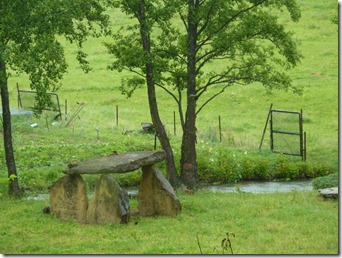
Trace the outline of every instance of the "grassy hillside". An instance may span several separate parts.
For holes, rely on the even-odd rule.
[[[303,110],[304,122],[304,129],[307,133],[307,164],[320,165],[324,164],[336,171],[338,167],[338,26],[331,21],[337,15],[337,1],[300,1],[303,16],[298,23],[292,23],[285,12],[280,19],[294,35],[304,57],[302,61],[291,73],[294,85],[303,88],[303,95],[297,95],[291,92],[277,91],[269,93],[261,86],[257,84],[244,87],[234,86],[227,89],[225,93],[215,100],[200,113],[197,121],[198,135],[198,159],[201,167],[209,173],[209,169],[203,165],[215,155],[215,151],[219,151],[222,160],[228,159],[236,153],[247,153],[252,156],[259,155],[268,161],[277,160],[278,155],[269,152],[269,132],[267,131],[261,154],[258,150],[269,107],[272,102],[275,109],[298,111]],[[69,160],[75,157],[81,159],[114,149],[120,151],[153,149],[153,135],[142,134],[140,122],[150,122],[150,117],[145,88],[138,89],[132,98],[128,99],[119,92],[120,80],[130,74],[111,71],[107,69],[113,57],[109,55],[103,45],[104,41],[111,41],[110,37],[102,39],[91,39],[85,44],[93,70],[87,74],[83,73],[75,59],[76,47],[65,43],[65,51],[69,65],[69,71],[61,82],[62,86],[58,92],[63,112],[63,121],[57,125],[46,125],[46,120],[51,118],[44,115],[40,118],[31,118],[29,123],[38,123],[38,127],[32,128],[25,125],[13,126],[16,155],[20,173],[26,173],[29,169],[41,172],[42,159],[57,160],[49,163],[49,169],[54,166],[52,178],[57,177],[57,171]],[[174,136],[173,112],[177,110],[174,102],[165,92],[158,90],[158,102],[162,119],[170,134],[170,140],[174,147],[176,158],[179,158],[179,149],[181,138],[181,128],[178,120],[176,134]],[[16,82],[20,84],[22,89],[28,89],[29,85],[27,76],[13,74],[9,81],[10,88],[11,106],[16,107],[17,103]],[[110,10],[114,30],[126,23],[131,22],[127,17],[115,10]],[[69,118],[78,109],[78,103],[86,103],[76,120],[66,128],[64,119],[65,101],[67,99],[67,111]],[[218,125],[218,116],[221,116],[222,130],[222,143],[219,142]],[[34,156],[38,161],[30,167],[26,163]],[[116,122],[116,105],[119,109],[119,120]],[[60,156],[63,151],[63,159],[55,158]],[[75,148],[65,147],[73,144]],[[1,169],[3,176],[6,170]],[[41,146],[49,146],[40,150]],[[5,167],[3,159],[1,167]],[[41,152],[47,157],[42,157]]]

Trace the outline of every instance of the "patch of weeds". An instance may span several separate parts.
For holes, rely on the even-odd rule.
[[[319,177],[313,180],[313,185],[314,189],[320,189],[333,187],[337,187],[339,182],[338,173],[338,172],[325,176],[321,177]]]
[[[227,252],[231,253],[229,254],[234,254],[234,253],[232,245],[231,237],[235,237],[235,233],[226,232],[226,235],[221,241],[222,254],[228,254]],[[197,243],[201,254],[203,254],[201,246],[198,235],[197,236]],[[214,246],[213,251],[214,251],[218,254],[220,254],[219,250],[215,247]]]
[[[16,178],[17,178],[17,176],[12,174],[10,177],[2,178],[0,178],[0,198],[1,198],[5,196],[6,196],[8,190],[8,186],[10,182]]]

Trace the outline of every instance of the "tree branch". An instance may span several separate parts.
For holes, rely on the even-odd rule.
[[[157,53],[158,52],[163,52],[171,55],[174,56],[178,57],[180,59],[185,63],[186,63],[186,59],[178,53],[176,52],[171,51],[169,50],[156,48],[155,52]]]
[[[234,15],[224,23],[215,31],[209,35],[207,35],[209,36],[201,41],[203,42],[199,41],[198,44],[196,52],[203,47],[204,44],[212,39],[212,36],[217,34],[221,31],[229,24],[242,14],[247,12],[254,8],[255,8],[260,5],[267,1],[268,0],[263,0],[245,9],[241,10]]]
[[[225,90],[228,87],[234,85],[232,84],[237,84],[246,85],[247,83],[238,82],[241,80],[247,79],[251,79],[248,77],[240,77],[242,78],[237,78],[221,81],[215,84],[227,83],[221,90],[212,96],[200,106],[201,107],[197,110],[196,115],[210,102],[218,96],[222,94]],[[202,95],[206,90],[207,88],[206,86],[206,89],[201,92]],[[214,85],[214,83],[210,84],[213,85]]]
[[[222,90],[218,92],[212,96],[206,101],[202,104],[200,108],[196,111],[196,117],[200,111],[211,101],[218,96],[223,93],[228,86],[230,86],[230,84],[227,84],[226,86],[221,89]]]
[[[185,26],[187,33],[189,31],[188,28],[186,20],[187,20],[186,17],[184,17],[182,13],[179,11],[178,13],[184,25],[184,28]]]
[[[205,21],[204,19],[204,23],[203,25],[198,31],[198,35],[199,37],[201,33],[206,29],[208,24],[210,20],[210,16],[211,16],[213,9],[214,11],[215,2],[213,1],[211,2],[212,4],[209,11],[207,13]]]
[[[208,81],[205,85],[206,86],[200,87],[197,91],[197,96],[196,94],[197,99],[206,91],[208,87],[216,84],[227,83],[232,81],[232,78],[230,78],[227,80],[223,80],[223,78],[227,78],[229,73],[234,69],[238,67],[232,67],[225,72],[226,73],[220,74],[215,74],[214,76],[210,77]]]
[[[155,82],[156,85],[164,90],[170,95],[171,95],[171,96],[177,103],[178,105],[179,101],[176,96],[175,94],[174,94],[168,89],[163,85],[161,83]]]

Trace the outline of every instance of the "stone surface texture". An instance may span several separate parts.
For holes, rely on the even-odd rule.
[[[325,198],[330,198],[337,199],[338,197],[338,187],[334,187],[330,188],[326,188],[317,190],[321,193],[319,194]]]
[[[61,218],[65,220],[73,219],[83,224],[86,220],[86,214],[88,206],[88,200],[86,192],[86,187],[82,178],[80,175],[65,175],[53,184],[53,185],[50,189],[50,210],[51,214]]]
[[[138,197],[139,214],[142,216],[152,216],[156,215],[175,216],[181,211],[181,205],[179,200],[176,196],[174,191],[168,180],[164,176],[158,168],[154,166],[143,166],[142,169],[143,173],[139,188]]]
[[[112,176],[108,175],[102,175],[99,180],[95,188],[94,195],[90,201],[87,213],[87,223],[94,224],[124,223],[128,223],[129,221],[130,211],[129,198],[125,190],[123,190]]]
[[[165,151],[138,151],[136,152],[128,152],[120,154],[115,154],[104,156],[92,158],[85,161],[79,162],[70,167],[63,172],[66,174],[97,174],[120,173],[124,173],[136,170],[143,166],[151,165],[161,161],[165,159]]]

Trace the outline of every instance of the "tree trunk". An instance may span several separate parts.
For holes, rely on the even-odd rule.
[[[179,180],[177,171],[175,165],[173,153],[171,146],[164,127],[160,118],[158,108],[157,102],[156,98],[155,85],[153,77],[153,65],[150,59],[150,34],[147,25],[146,17],[145,12],[145,4],[144,0],[141,0],[139,13],[140,19],[139,18],[140,26],[140,32],[142,40],[143,49],[147,55],[146,68],[146,80],[148,92],[148,98],[150,110],[152,121],[156,131],[156,134],[160,142],[162,147],[166,154],[166,169],[168,176],[169,183],[173,186],[177,186]]]
[[[8,173],[8,178],[15,176],[15,178],[11,179],[9,183],[9,195],[15,197],[21,197],[21,192],[18,181],[15,161],[13,147],[12,142],[11,117],[10,110],[8,89],[7,78],[6,66],[4,61],[0,58],[0,90],[2,105],[2,111],[3,131],[4,145],[6,162]]]
[[[181,152],[181,177],[184,183],[190,186],[196,186],[199,181],[197,170],[198,170],[196,148],[196,100],[197,102],[196,93],[196,54],[197,32],[197,25],[195,19],[194,11],[196,7],[195,6],[194,0],[189,0],[188,12],[188,44],[187,71],[188,75],[187,86],[187,107],[185,119],[185,124],[182,141]]]

